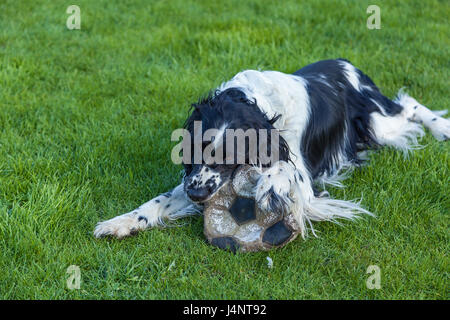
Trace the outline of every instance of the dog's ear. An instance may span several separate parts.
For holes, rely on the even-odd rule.
[[[202,118],[200,110],[201,106],[199,103],[195,103],[197,104],[192,104],[188,112],[188,116],[184,124],[184,128],[192,132],[193,128],[194,121],[200,121]]]

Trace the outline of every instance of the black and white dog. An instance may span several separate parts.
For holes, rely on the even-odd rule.
[[[293,211],[304,236],[311,221],[332,220],[339,218],[351,218],[360,213],[369,213],[354,202],[332,199],[317,191],[316,184],[341,186],[342,170],[359,165],[363,151],[378,146],[391,146],[406,152],[418,146],[417,138],[424,135],[422,124],[439,140],[447,140],[450,136],[450,121],[441,117],[446,111],[433,112],[402,91],[393,101],[383,95],[369,77],[356,68],[347,59],[318,61],[291,74],[272,71],[247,70],[239,73],[229,81],[224,83],[211,95],[193,106],[193,111],[185,126],[191,132],[195,121],[201,121],[204,129],[214,128],[222,132],[228,129],[275,129],[280,132],[279,151],[279,161],[268,165],[267,170],[262,171],[256,187],[256,201],[262,210]],[[229,179],[237,165],[233,164],[185,164],[185,175],[182,183],[171,191],[156,197],[135,210],[100,223],[95,227],[94,236],[99,237],[110,235],[121,238],[151,227],[164,224],[164,220],[174,219],[200,212],[202,203],[210,198]]]

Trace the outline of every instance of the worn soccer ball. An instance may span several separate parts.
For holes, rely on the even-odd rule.
[[[205,204],[204,213],[204,233],[209,243],[222,249],[227,249],[234,252],[239,251],[248,252],[271,249],[275,247],[282,247],[296,238],[299,233],[299,228],[291,212],[287,214],[273,212],[266,212],[260,209],[255,200],[255,187],[260,174],[258,169],[243,164],[235,171],[231,180],[225,185]]]

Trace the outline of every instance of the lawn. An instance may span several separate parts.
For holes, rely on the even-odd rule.
[[[345,183],[345,189],[329,189],[332,196],[341,199],[363,198],[362,205],[377,215],[339,226],[331,223],[316,223],[319,238],[298,239],[284,248],[267,252],[231,254],[208,245],[203,237],[203,218],[198,216],[179,221],[180,226],[154,229],[123,240],[94,239],[92,232],[97,222],[131,210],[179,183],[181,167],[170,162],[171,132],[183,124],[191,103],[243,69],[268,69],[291,72],[319,59],[345,57],[368,74],[387,96],[392,96],[402,87],[423,104],[436,111],[449,106],[449,25],[450,7],[447,1],[272,1],[115,1],[0,1],[0,299],[426,299],[449,299],[449,220],[450,144],[435,141],[429,133],[421,142],[424,147],[404,158],[401,152],[387,148],[372,154],[369,165],[355,171]],[[371,3],[381,7],[381,30],[368,30],[366,9]],[[66,8],[75,3],[81,8],[81,30],[68,30]],[[81,285],[79,290],[69,290],[66,285],[69,265],[80,266]],[[381,288],[370,290],[366,285],[369,265],[377,265],[381,271]],[[273,260],[273,268],[267,266],[267,256]]]

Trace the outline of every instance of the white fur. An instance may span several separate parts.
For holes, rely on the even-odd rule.
[[[222,91],[233,87],[240,88],[250,100],[256,99],[259,108],[271,118],[279,114],[284,115],[275,123],[275,127],[290,131],[295,134],[304,130],[308,122],[310,110],[309,109],[309,100],[306,88],[306,80],[301,77],[282,73],[275,71],[262,71],[248,70],[239,73],[229,81],[222,84],[218,89]]]
[[[405,152],[420,147],[417,140],[417,137],[423,137],[424,132],[420,124],[409,121],[405,115],[401,113],[392,117],[390,116],[385,116],[375,112],[371,116],[371,125],[374,131],[376,139],[380,144],[392,146]]]
[[[192,178],[192,183],[197,182],[199,187],[205,187],[208,180],[213,179],[216,185],[220,185],[221,183],[221,179],[220,174],[213,169],[202,166],[201,169],[198,174],[197,174],[193,177]]]
[[[341,61],[339,62],[344,69],[345,74],[347,79],[350,83],[356,90],[360,92],[361,91],[361,87],[359,79],[359,76],[355,67],[351,64],[345,61]]]

